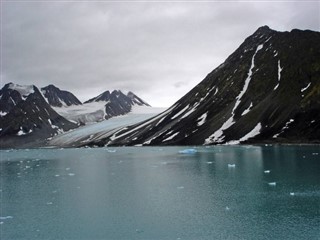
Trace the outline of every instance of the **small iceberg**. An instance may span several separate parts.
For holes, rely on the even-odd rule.
[[[276,186],[276,182],[269,182],[268,185],[271,186]]]
[[[266,173],[266,174],[270,173],[270,170],[265,170],[264,173]]]
[[[294,192],[290,192],[290,196],[294,196],[296,194]]]
[[[234,164],[228,164],[228,168],[235,168],[236,165]]]
[[[197,150],[195,149],[183,149],[185,150],[180,150],[179,153],[186,154],[193,154],[197,152]]]
[[[14,217],[10,216],[6,216],[4,217],[0,217],[0,220],[12,219]]]
[[[213,164],[213,162],[212,161],[208,161],[207,164]]]

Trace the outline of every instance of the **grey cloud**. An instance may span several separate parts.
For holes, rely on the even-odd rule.
[[[2,2],[3,9],[2,23],[2,84],[9,81],[25,84],[35,83],[39,87],[52,83],[63,89],[71,90],[83,101],[106,90],[119,89],[133,91],[152,105],[169,106],[196,85],[211,71],[220,64],[251,34],[261,25],[267,25],[277,30],[289,30],[296,28],[319,30],[319,3],[315,2],[203,2],[199,3],[193,2],[133,2],[85,2]]]

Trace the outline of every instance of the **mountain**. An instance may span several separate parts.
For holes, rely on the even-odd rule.
[[[161,114],[142,123],[121,129],[112,135],[99,142],[94,142],[90,144],[105,145],[198,145],[223,144],[254,143],[320,143],[320,33],[307,30],[303,31],[295,29],[290,32],[278,32],[271,29],[267,26],[263,26],[250,36],[218,67],[206,76],[205,79],[167,110]]]
[[[44,96],[49,104],[54,107],[58,107],[76,105],[80,105],[82,104],[72,93],[67,91],[61,90],[53,85],[48,85],[48,86],[41,88],[41,90]]]
[[[122,115],[129,113],[134,105],[145,106],[151,106],[145,102],[140,98],[135,95],[134,93],[130,92],[126,95],[119,90],[115,90],[110,93],[110,91],[106,91],[101,94],[100,95],[85,102],[83,104],[87,104],[95,102],[105,102],[105,118],[107,119],[111,117]]]
[[[1,147],[27,145],[34,141],[42,141],[46,138],[61,132],[66,131],[78,127],[78,125],[70,122],[54,111],[46,101],[37,87],[33,85],[26,86],[8,83],[0,91],[0,141]]]
[[[133,93],[134,92],[129,91],[127,95],[127,97],[131,99],[131,105],[147,106],[151,107],[150,106],[150,105],[143,100]]]

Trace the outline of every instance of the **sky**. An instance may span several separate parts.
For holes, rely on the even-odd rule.
[[[234,52],[245,39],[261,26],[266,25],[277,31],[290,31],[295,28],[320,31],[320,1],[148,1],[27,1],[1,0],[1,87],[8,82],[24,85],[33,84],[40,88],[52,83],[61,89],[70,91],[83,101],[96,96],[105,91],[119,89],[125,92],[130,90],[154,107],[169,107],[204,79],[207,74],[223,63],[228,56]]]

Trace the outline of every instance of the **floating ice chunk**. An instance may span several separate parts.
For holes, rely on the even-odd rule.
[[[290,192],[290,196],[294,196],[296,194],[294,192]]]
[[[70,173],[67,175],[71,176],[75,176],[75,174],[74,173]]]
[[[270,173],[270,170],[265,170],[264,173]]]
[[[227,211],[229,211],[230,209],[227,205],[225,209]]]
[[[8,216],[2,217],[0,215],[0,220],[12,219],[13,217],[12,216]]]
[[[110,149],[106,150],[110,153],[115,153],[117,151],[115,150],[108,150]]]
[[[67,171],[68,171],[71,169],[69,168],[64,169]]]
[[[228,164],[228,168],[235,168],[236,165],[234,164]]]
[[[47,205],[52,205],[54,203],[51,202],[47,202]]]
[[[57,174],[56,173],[55,177],[59,177],[61,175]]]
[[[136,233],[140,233],[144,232],[144,231],[140,229],[136,229],[136,231],[135,229]]]
[[[212,161],[208,161],[207,164],[213,164],[213,162]]]
[[[276,186],[276,182],[269,182],[268,185],[271,186]]]
[[[177,189],[184,189],[184,186],[178,186]]]
[[[183,149],[185,150],[180,150],[179,153],[186,154],[193,154],[197,152],[197,150],[195,149]]]

